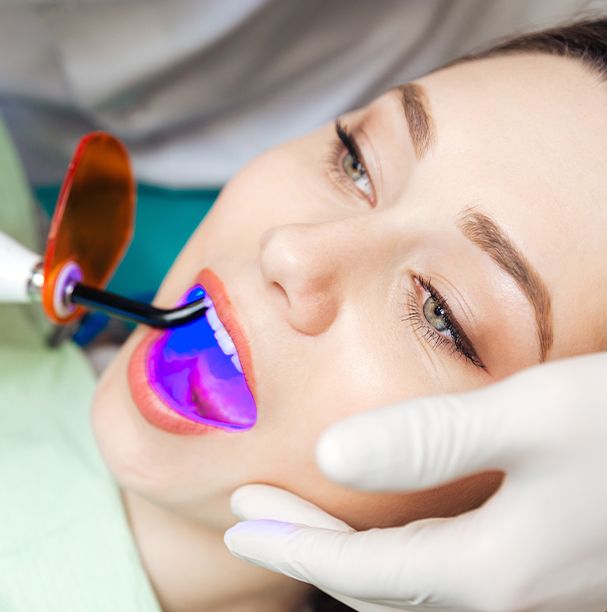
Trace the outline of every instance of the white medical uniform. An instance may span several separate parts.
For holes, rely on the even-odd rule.
[[[127,142],[139,180],[172,187],[203,187],[223,184],[243,163],[271,146],[306,132],[350,109],[365,103],[396,83],[407,81],[446,61],[503,35],[551,24],[570,18],[591,7],[605,8],[606,0],[154,0],[143,1],[61,0],[0,2],[0,109],[23,157],[30,180],[37,185],[59,181],[78,138],[89,130],[109,130]]]

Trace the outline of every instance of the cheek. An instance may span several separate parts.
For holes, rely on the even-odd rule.
[[[316,379],[315,387],[301,386],[307,391],[305,399],[295,393],[277,395],[274,399],[284,402],[281,410],[270,411],[264,429],[266,440],[257,439],[259,449],[265,449],[257,458],[256,469],[251,481],[266,483],[286,489],[317,505],[357,529],[400,525],[423,518],[453,516],[478,507],[496,491],[502,480],[501,473],[483,473],[436,489],[412,493],[365,493],[350,490],[329,482],[315,465],[315,445],[321,432],[331,424],[356,412],[362,412],[369,409],[370,402],[378,403],[378,397],[365,397],[364,386],[350,388],[349,392],[361,392],[352,396],[344,392],[343,377],[338,385]]]
[[[412,493],[370,493],[351,490],[328,481],[317,467],[314,458],[314,447],[317,435],[310,435],[305,438],[292,436],[283,438],[282,453],[271,452],[268,457],[272,470],[262,469],[260,475],[252,482],[260,482],[280,487],[296,494],[344,521],[356,529],[368,529],[372,527],[386,527],[402,525],[423,518],[454,516],[478,507],[497,491],[504,476],[498,472],[482,473],[438,488]]]
[[[412,493],[368,493],[353,491],[337,485],[327,480],[317,467],[315,461],[315,445],[322,430],[342,417],[353,413],[345,408],[341,409],[330,402],[338,399],[334,396],[319,393],[308,397],[308,403],[295,403],[291,396],[288,423],[281,417],[269,416],[256,442],[256,457],[253,463],[249,481],[269,484],[286,489],[313,503],[357,529],[400,525],[423,518],[453,516],[478,507],[496,491],[502,480],[501,473],[483,473],[436,489]],[[329,407],[322,415],[314,414],[318,404]]]
[[[267,441],[257,440],[265,450],[257,457],[256,468],[250,481],[269,484],[286,489],[311,502],[357,529],[402,525],[422,518],[453,516],[476,508],[488,499],[499,487],[503,477],[501,473],[491,472],[476,475],[435,489],[411,493],[371,493],[355,491],[336,485],[325,478],[315,463],[315,444],[324,426],[338,420],[334,415],[321,419],[298,420],[290,433],[283,427],[276,427],[268,436]]]

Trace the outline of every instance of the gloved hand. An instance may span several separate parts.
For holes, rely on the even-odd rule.
[[[520,610],[582,612],[607,610],[607,355],[599,354],[550,363],[527,370],[490,387],[459,395],[425,398],[354,416],[330,428],[321,438],[317,450],[318,463],[327,476],[342,484],[372,490],[409,490],[436,486],[477,472],[498,469],[507,473],[501,488],[481,508],[453,518],[421,520],[402,527],[357,532],[312,505],[284,491],[261,485],[248,485],[235,492],[232,504],[237,515],[248,518],[225,533],[227,547],[241,558],[318,586],[357,610],[378,612],[387,609],[505,611]]]

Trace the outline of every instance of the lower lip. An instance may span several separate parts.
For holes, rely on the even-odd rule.
[[[199,435],[212,433],[241,431],[249,429],[252,425],[249,417],[240,422],[232,419],[226,422],[208,417],[208,413],[213,414],[213,406],[209,403],[207,409],[199,414],[192,409],[191,402],[176,402],[158,383],[156,374],[158,370],[156,360],[159,349],[165,345],[171,331],[150,330],[144,337],[131,356],[128,369],[129,388],[134,402],[145,419],[153,425],[167,432],[182,435]],[[206,269],[201,272],[197,280],[207,291],[222,318],[222,322],[230,335],[237,343],[239,355],[247,380],[244,391],[243,405],[249,406],[249,414],[255,410],[252,394],[248,389],[253,389],[248,345],[238,324],[233,317],[232,308],[222,283],[214,273]],[[221,392],[234,387],[228,381],[219,381],[219,401],[217,411],[221,413],[230,410],[229,401],[221,397]],[[205,359],[199,359],[194,369],[190,366],[189,372],[193,372],[197,378],[205,378],[199,368],[205,364]],[[209,396],[212,390],[203,384],[195,389],[193,393]],[[177,378],[179,386],[188,385],[189,380],[187,372]],[[196,360],[196,348],[188,350],[188,359],[192,358]],[[194,394],[187,389],[182,397],[190,397]],[[181,337],[187,340],[188,336],[182,333]],[[201,325],[208,325],[205,320]],[[233,381],[238,383],[238,376]],[[184,326],[183,331],[189,332]],[[240,387],[244,385],[243,378]]]

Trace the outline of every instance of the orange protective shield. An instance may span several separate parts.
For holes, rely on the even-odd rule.
[[[128,154],[122,143],[108,133],[95,132],[86,136],[80,141],[66,173],[51,223],[44,259],[44,281],[42,291],[42,304],[47,315],[54,323],[65,324],[85,314],[80,306],[68,314],[58,312],[55,301],[55,287],[59,274],[68,262],[76,263],[81,269],[84,284],[97,288],[105,287],[123,256],[132,238],[135,214],[135,187]]]

